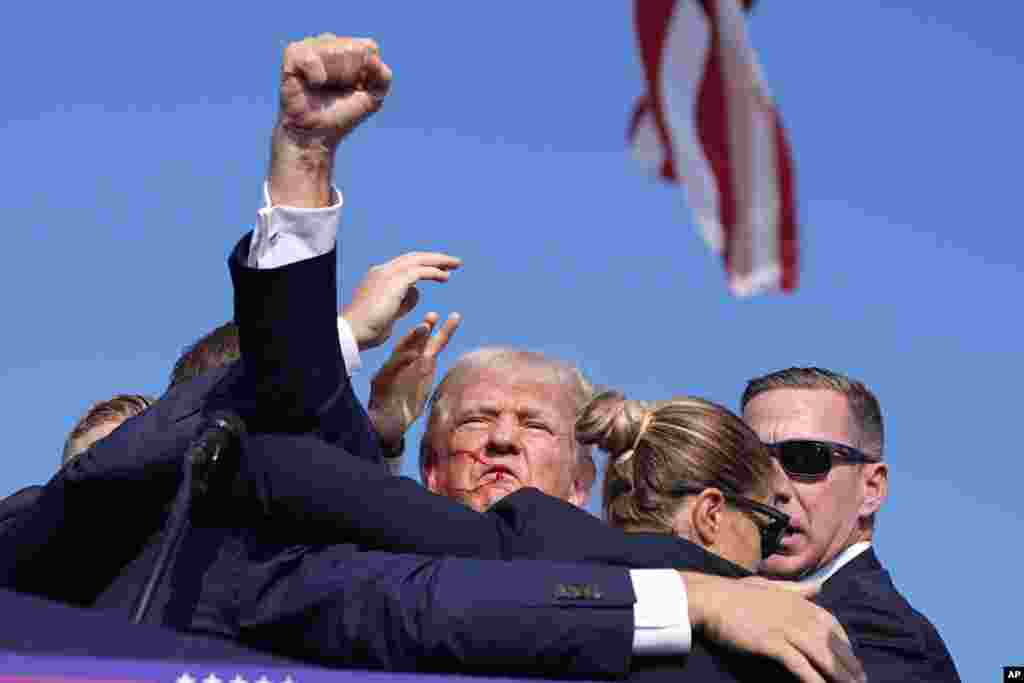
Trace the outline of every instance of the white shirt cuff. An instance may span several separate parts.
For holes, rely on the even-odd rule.
[[[320,208],[303,208],[271,205],[269,186],[265,182],[264,187],[265,206],[258,211],[257,225],[253,233],[248,261],[248,267],[263,269],[277,268],[328,253],[335,247],[343,199],[337,188],[332,188],[332,205]]]
[[[361,367],[361,358],[356,340],[349,324],[342,316],[338,316],[337,323],[339,338],[341,349],[348,373],[350,375]]]
[[[689,621],[687,596],[685,583],[677,571],[664,569],[629,570],[636,599],[634,610],[635,627],[632,652],[637,655],[679,655],[688,653],[691,647],[692,633]]]

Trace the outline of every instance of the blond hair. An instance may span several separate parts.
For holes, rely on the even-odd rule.
[[[420,447],[420,474],[426,480],[426,467],[436,455],[432,446],[438,431],[449,422],[451,398],[475,372],[482,370],[496,371],[505,374],[513,381],[518,377],[523,376],[535,381],[539,378],[548,383],[561,387],[574,405],[574,414],[578,414],[593,396],[593,387],[579,369],[572,364],[549,357],[541,353],[504,347],[484,347],[463,355],[441,380],[430,398],[430,409],[426,428]],[[589,448],[582,448],[574,441],[572,465],[576,464],[581,456],[589,454]]]
[[[154,400],[146,396],[134,394],[120,394],[110,399],[93,404],[77,422],[66,439],[62,456],[62,464],[65,464],[90,447],[96,440],[91,431],[103,425],[113,423],[119,425],[126,420],[142,413],[153,404]]]
[[[594,397],[575,423],[577,438],[581,443],[595,444],[610,455],[603,486],[603,509],[606,520],[613,526],[630,530],[670,533],[673,528],[672,519],[682,501],[673,491],[681,484],[716,488],[735,495],[768,495],[773,468],[770,454],[754,432],[735,415],[720,405],[695,397],[682,397],[655,403],[627,400],[620,392],[608,391]]]

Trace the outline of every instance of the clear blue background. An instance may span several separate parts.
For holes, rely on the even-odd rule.
[[[447,286],[427,285],[419,312],[460,310],[466,319],[443,362],[484,343],[535,348],[577,361],[597,381],[651,400],[689,391],[734,406],[746,378],[791,364],[820,364],[863,378],[879,393],[888,420],[892,495],[880,518],[877,545],[899,588],[939,626],[966,681],[997,680],[1003,665],[1021,663],[1021,386],[1022,221],[1020,215],[1023,5],[1016,2],[762,2],[752,21],[752,34],[795,145],[802,235],[802,284],[797,294],[736,301],[727,294],[720,266],[697,238],[680,191],[643,177],[628,155],[623,135],[632,100],[642,90],[629,3],[250,3],[17,3],[5,9],[3,106],[0,110],[3,330],[0,340],[0,400],[4,439],[0,495],[47,479],[56,467],[65,433],[90,403],[121,391],[160,394],[180,349],[231,314],[225,254],[252,222],[261,197],[281,50],[288,41],[323,31],[376,37],[396,77],[386,108],[342,146],[337,176],[346,196],[341,255],[346,293],[368,267],[411,249],[440,249],[462,256],[466,265]],[[387,350],[369,352],[356,382],[361,396]]]

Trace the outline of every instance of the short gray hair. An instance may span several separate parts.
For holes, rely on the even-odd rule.
[[[748,382],[741,400],[741,411],[757,395],[776,389],[786,388],[831,390],[846,397],[853,430],[858,436],[859,447],[882,460],[884,453],[884,425],[880,404],[876,396],[861,382],[839,373],[819,367],[792,367],[752,379]]]
[[[437,429],[448,420],[450,398],[463,384],[466,378],[478,370],[507,371],[527,370],[534,377],[545,374],[552,384],[561,386],[572,400],[574,408],[574,416],[578,416],[594,395],[594,390],[590,382],[576,366],[567,362],[549,357],[539,352],[503,347],[483,347],[462,356],[442,379],[431,396],[427,425],[420,446],[420,472],[424,480],[426,467],[433,454],[431,444]],[[581,455],[589,455],[590,447],[578,443],[574,437],[572,441],[577,462]]]

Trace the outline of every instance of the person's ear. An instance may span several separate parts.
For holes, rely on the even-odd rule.
[[[725,500],[721,491],[716,488],[708,488],[698,494],[691,508],[690,515],[690,523],[701,545],[710,548],[715,546],[724,523],[724,512]]]
[[[880,463],[872,463],[863,465],[862,478],[863,498],[859,514],[860,518],[867,518],[876,513],[888,496],[888,470],[886,462]]]
[[[581,455],[575,469],[569,500],[572,504],[582,508],[586,506],[590,498],[596,476],[596,466],[590,454]]]

